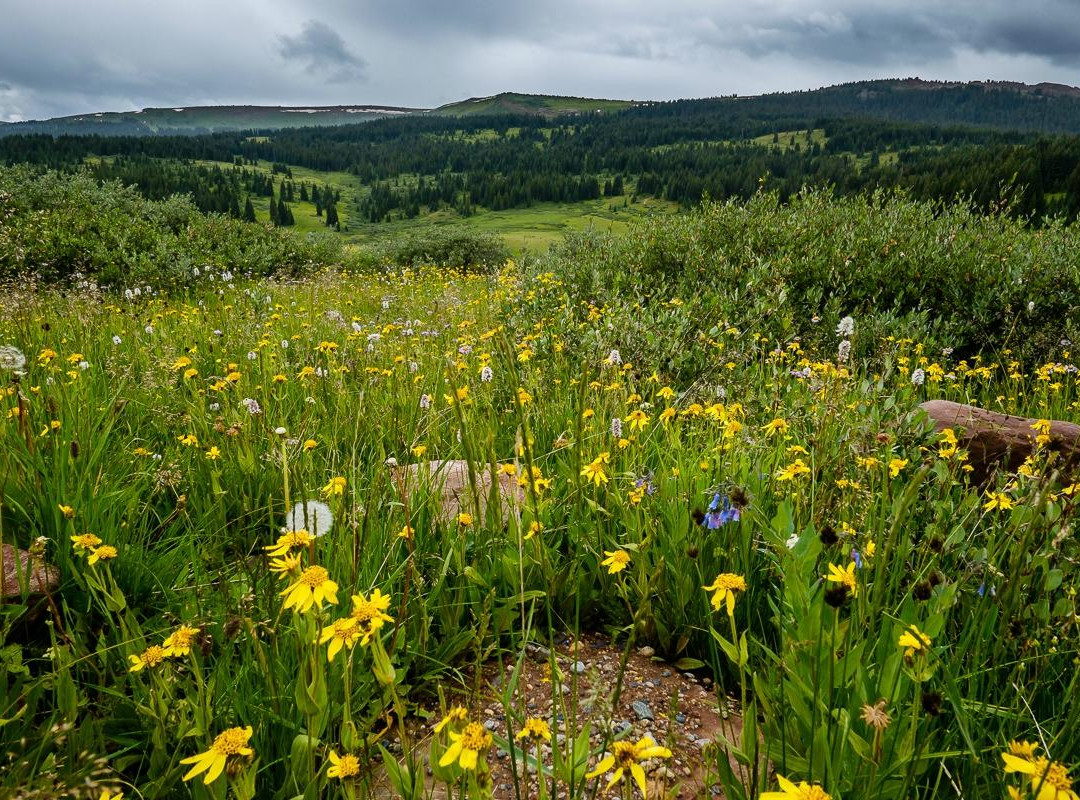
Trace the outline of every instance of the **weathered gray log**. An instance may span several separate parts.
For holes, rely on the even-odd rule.
[[[16,548],[8,544],[2,544],[0,548],[0,562],[2,562],[2,583],[0,583],[0,601],[21,600],[24,587],[28,596],[39,596],[55,590],[59,583],[59,573],[56,567],[44,564],[32,556],[28,551]]]
[[[480,518],[477,523],[483,523],[492,489],[492,469],[490,465],[477,465],[471,476],[468,462],[461,460],[435,460],[401,467],[391,466],[394,485],[408,493],[411,504],[424,495],[438,497],[439,503],[435,510],[436,518],[444,524],[453,524],[461,512],[476,516],[478,498]],[[524,500],[524,493],[514,477],[498,470],[496,465],[496,490],[500,503],[500,518],[505,521]],[[474,499],[473,480],[475,478],[476,494],[480,496]]]
[[[937,431],[952,428],[956,435],[959,447],[968,451],[970,464],[974,469],[972,477],[975,482],[984,482],[998,466],[1014,472],[1036,448],[1039,431],[1033,427],[1039,420],[994,412],[974,406],[943,400],[932,400],[919,405],[932,420]],[[1080,465],[1080,425],[1063,421],[1050,421],[1049,432],[1050,441],[1045,444],[1046,449],[1059,455],[1053,467],[1067,472],[1075,471]]]

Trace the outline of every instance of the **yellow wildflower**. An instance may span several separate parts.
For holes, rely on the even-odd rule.
[[[618,549],[615,551],[604,551],[604,555],[608,557],[601,562],[601,565],[607,567],[609,574],[614,574],[623,570],[630,564],[630,556],[624,549]]]
[[[201,629],[183,624],[163,641],[163,645],[166,655],[171,656],[185,656],[189,654],[196,637],[199,633]]]
[[[264,546],[268,556],[274,557],[286,555],[292,548],[305,548],[313,542],[315,538],[306,530],[300,529],[293,531],[287,531],[279,536],[274,545]]]
[[[797,785],[782,776],[776,775],[781,790],[774,792],[763,792],[760,796],[760,800],[832,800],[831,796],[818,785],[802,781]]]
[[[180,764],[193,764],[192,768],[184,775],[183,780],[187,781],[205,772],[203,782],[207,785],[217,779],[225,769],[228,759],[235,756],[250,757],[254,755],[253,749],[247,746],[253,731],[251,726],[230,728],[218,735],[209,750],[194,756],[181,760]]]
[[[671,758],[672,752],[667,748],[657,745],[651,737],[645,735],[635,743],[624,741],[612,742],[611,752],[599,762],[594,770],[586,775],[586,778],[593,778],[615,769],[605,789],[608,790],[624,778],[624,774],[628,773],[638,785],[643,797],[647,796],[646,776],[640,763],[652,758]]]
[[[337,595],[338,585],[330,578],[325,568],[316,565],[309,567],[302,572],[295,582],[278,594],[285,597],[284,608],[295,608],[300,612],[306,612],[314,605],[321,609],[324,601],[330,604],[337,604]]]
[[[331,765],[327,770],[327,777],[334,778],[338,778],[342,780],[355,777],[360,773],[360,764],[359,760],[355,755],[347,754],[340,756],[332,749],[329,754],[329,758]]]
[[[527,719],[522,729],[516,734],[515,739],[519,740],[527,738],[537,742],[541,740],[547,741],[551,741],[551,734],[549,725],[545,720],[534,717]]]
[[[80,535],[70,537],[74,548],[78,552],[90,551],[102,544],[102,540],[94,534],[88,532]]]
[[[439,760],[439,766],[445,767],[456,762],[464,769],[468,770],[476,768],[479,755],[490,747],[492,743],[492,736],[482,725],[476,722],[471,722],[459,733],[451,731],[449,735],[451,739],[451,744]]]
[[[338,476],[331,478],[327,484],[320,489],[324,497],[339,496],[343,496],[346,485],[346,478]]]
[[[713,592],[711,604],[714,611],[720,610],[721,606],[726,604],[728,616],[733,616],[736,599],[736,591],[746,591],[747,585],[743,576],[731,573],[720,573],[712,584],[702,587],[705,591]]]
[[[101,545],[93,550],[87,562],[92,565],[96,563],[100,560],[107,560],[117,557],[118,553],[116,548],[110,545]]]
[[[852,561],[847,568],[841,568],[831,563],[828,565],[828,573],[825,577],[827,581],[839,583],[847,587],[851,592],[852,597],[857,597],[858,593],[858,587],[855,576],[856,563]]]
[[[163,662],[170,654],[165,648],[157,645],[152,645],[139,655],[131,655],[128,657],[130,663],[129,672],[136,672],[141,670],[146,667],[152,668]]]
[[[905,630],[898,639],[898,646],[905,649],[905,657],[911,659],[916,653],[921,654],[929,651],[932,642],[931,638],[921,631],[914,624],[910,624]]]

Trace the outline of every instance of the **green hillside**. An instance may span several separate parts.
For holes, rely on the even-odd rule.
[[[434,110],[436,114],[461,116],[483,114],[538,114],[547,118],[570,113],[606,112],[619,111],[636,105],[635,101],[527,94],[506,92],[491,96],[472,98],[442,106]]]

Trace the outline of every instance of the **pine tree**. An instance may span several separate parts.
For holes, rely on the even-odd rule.
[[[290,208],[284,200],[278,204],[278,224],[281,226],[291,226],[295,224],[295,220]]]
[[[270,223],[276,226],[279,226],[279,215],[277,202],[271,194],[269,209]]]
[[[248,222],[255,222],[256,218],[254,208],[250,196],[248,196],[243,213],[243,219]]]
[[[339,223],[338,213],[335,205],[332,203],[327,206],[325,224],[329,227],[337,226]]]

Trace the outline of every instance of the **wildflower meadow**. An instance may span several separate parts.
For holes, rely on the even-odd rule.
[[[28,798],[433,798],[454,797],[999,798],[1075,799],[1080,751],[1080,548],[1073,528],[1080,484],[1055,447],[1048,421],[1080,419],[1076,355],[1064,332],[1034,360],[1021,345],[978,348],[917,317],[869,315],[864,306],[824,301],[781,320],[763,309],[786,307],[780,283],[641,283],[636,293],[613,270],[585,275],[586,255],[601,263],[603,243],[576,250],[578,274],[538,258],[471,273],[433,267],[355,271],[326,269],[290,279],[231,273],[223,264],[195,268],[174,288],[6,285],[0,310],[0,536],[29,557],[16,566],[21,588],[0,610],[0,782],[5,796]],[[708,682],[708,699],[725,721],[689,750],[653,729],[616,725],[632,657]],[[939,397],[1032,419],[1033,454],[1019,467],[977,474],[959,429],[936,430],[918,404]],[[574,645],[586,634],[601,634],[622,659],[587,704],[577,686],[593,667]],[[469,489],[449,512],[438,480],[422,464],[465,462]],[[544,681],[521,679],[538,652]]]

